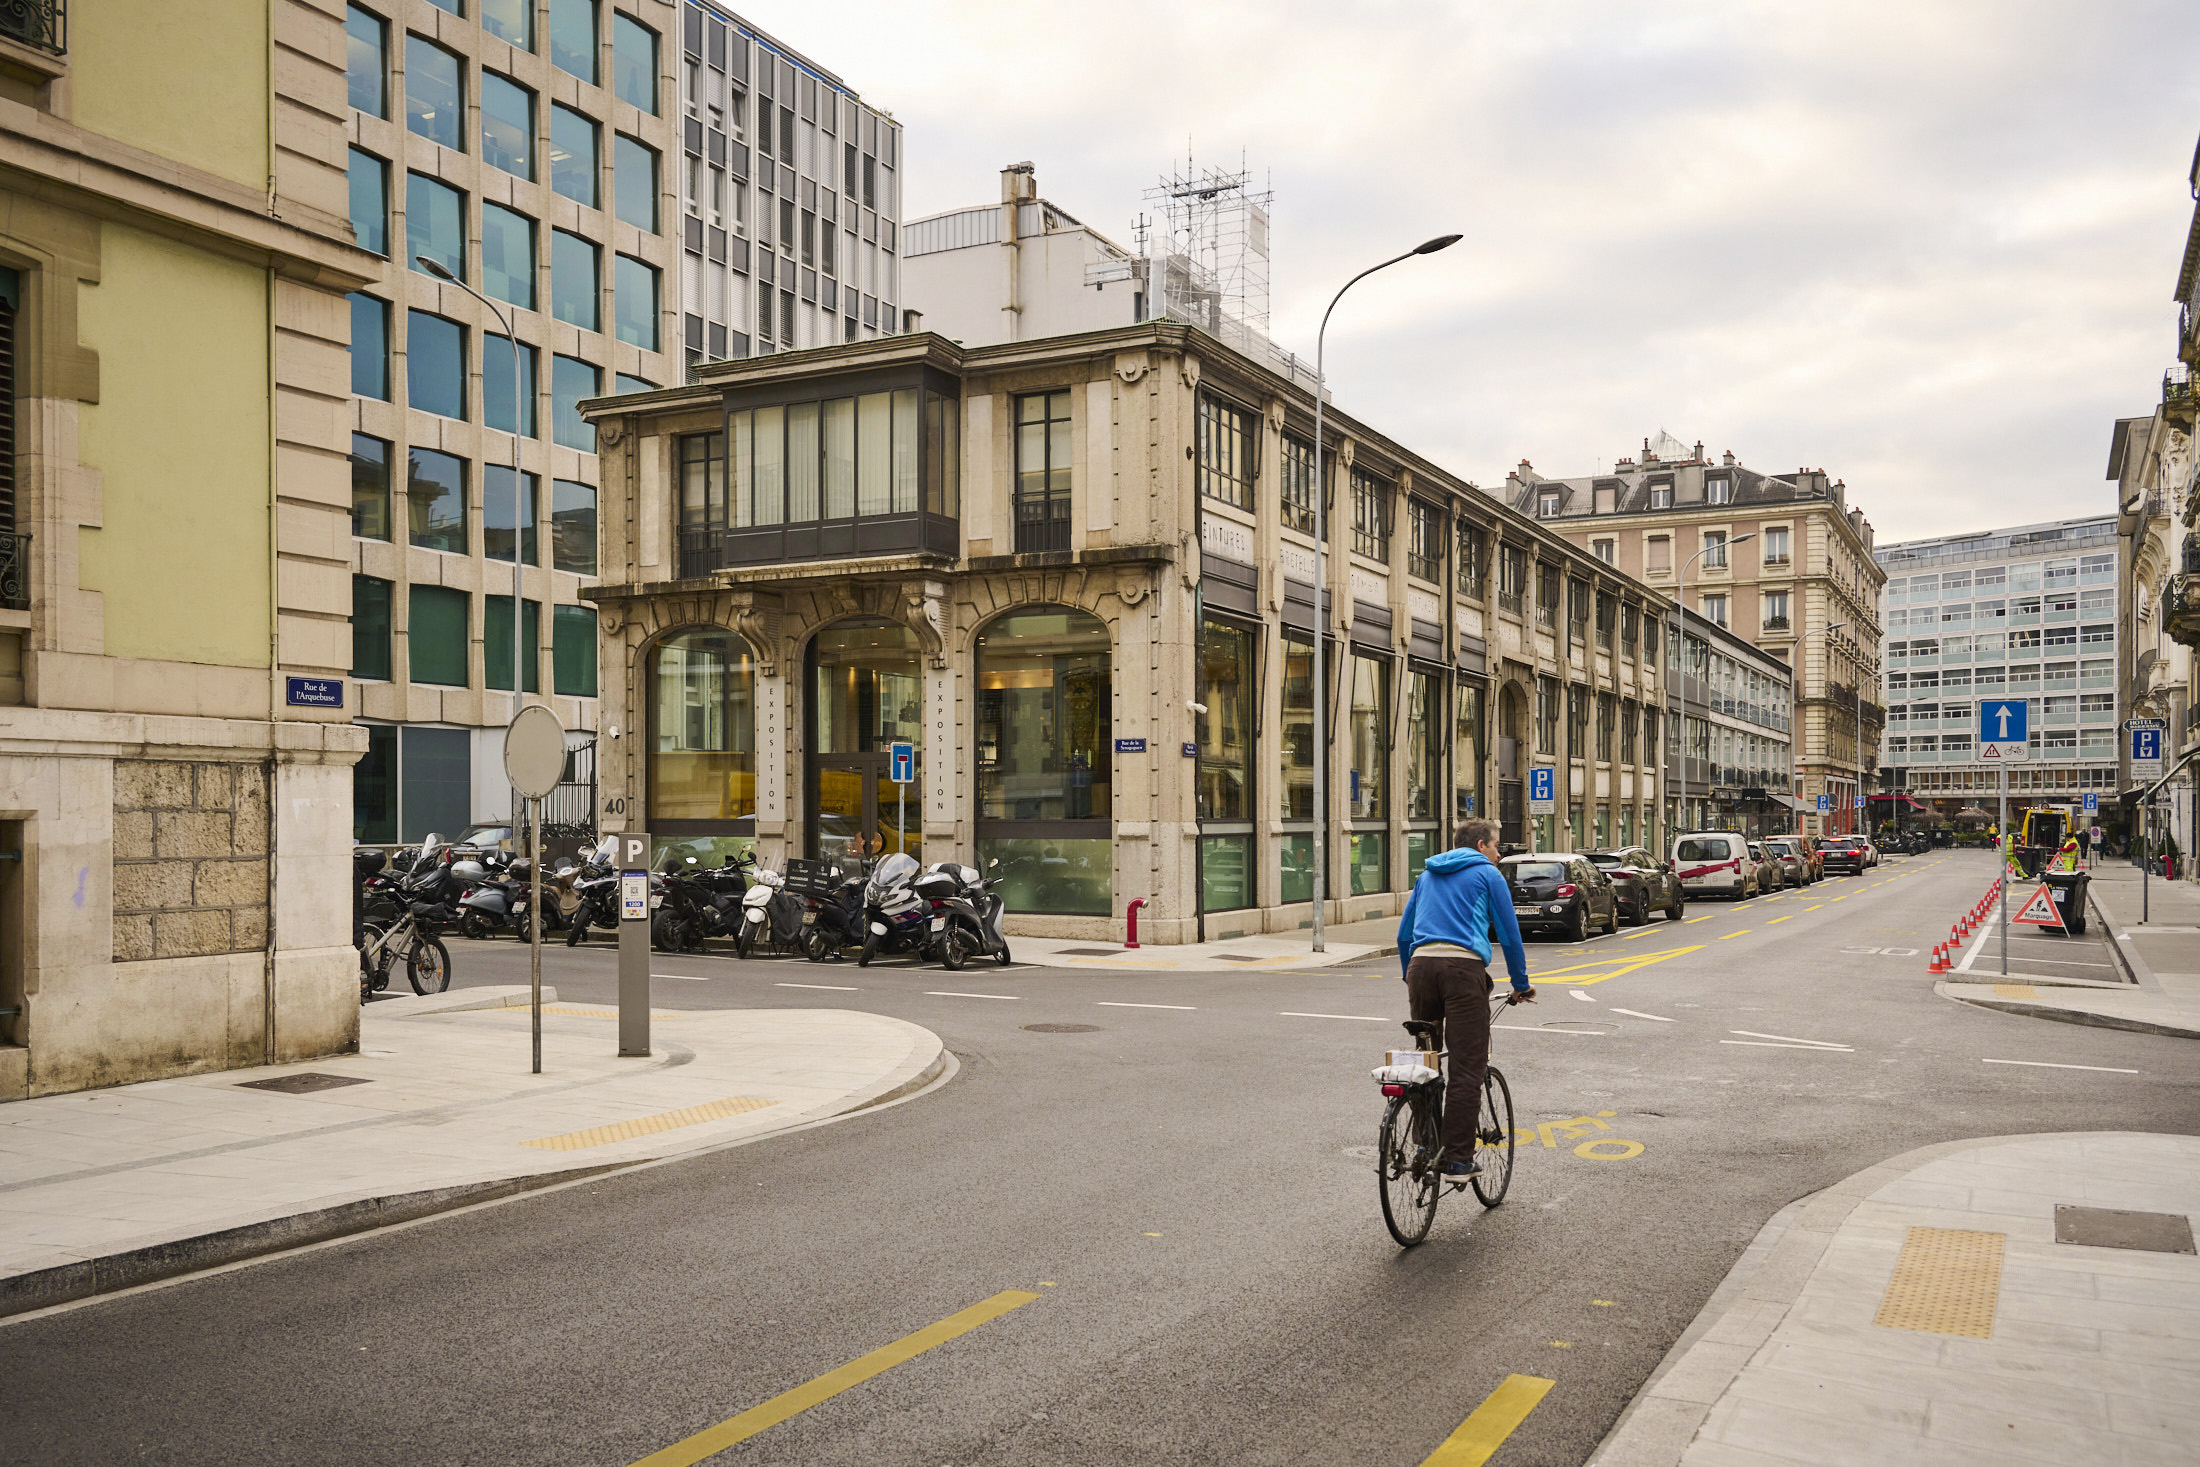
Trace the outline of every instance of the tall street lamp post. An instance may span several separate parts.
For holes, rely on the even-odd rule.
[[[1720,551],[1716,564],[1725,565],[1725,552],[1735,546],[1756,538],[1754,531],[1714,543],[1708,541],[1683,564],[1679,579],[1679,596],[1681,641],[1680,700],[1680,782],[1676,826],[1687,822],[1685,801],[1688,785],[1686,764],[1689,742],[1686,729],[1687,696],[1685,682],[1687,657],[1686,608],[1685,595],[1688,572],[1697,559],[1714,550]]]
[[[513,559],[514,563],[514,679],[512,715],[515,719],[523,699],[524,633],[524,477],[521,466],[521,426],[525,418],[521,392],[520,345],[508,317],[493,301],[461,280],[440,262],[419,254],[415,262],[435,278],[458,287],[488,308],[502,326],[513,357],[514,418],[512,432],[514,527]]]
[[[1317,370],[1313,464],[1316,529],[1314,592],[1316,635],[1313,657],[1315,752],[1311,947],[1314,952],[1325,952],[1324,927],[1327,823],[1326,816],[1327,770],[1330,750],[1326,735],[1326,654],[1331,631],[1325,572],[1329,481],[1322,455],[1325,386],[1324,357],[1326,325],[1337,303],[1354,284],[1380,270],[1413,257],[1435,253],[1456,243],[1463,235],[1451,234],[1431,239],[1405,253],[1370,267],[1346,282],[1326,307],[1317,336]]]

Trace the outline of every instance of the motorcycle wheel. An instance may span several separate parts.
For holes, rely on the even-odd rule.
[[[961,971],[966,964],[969,954],[965,938],[959,928],[950,928],[941,938],[938,949],[938,957],[943,967],[950,971]]]
[[[422,935],[416,940],[408,957],[408,979],[416,994],[425,996],[446,991],[450,980],[450,959],[446,948],[439,938]]]
[[[868,935],[857,958],[857,966],[866,968],[870,963],[877,950],[876,934]]]
[[[1012,961],[1010,950],[1005,943],[995,952],[997,964],[1003,967],[1009,966]]]
[[[590,926],[585,913],[576,913],[573,921],[567,930],[565,941],[568,947],[578,947],[586,936]]]
[[[753,925],[743,920],[735,936],[735,947],[738,956],[745,961],[750,957],[754,947]]]
[[[685,922],[672,912],[662,911],[652,923],[652,943],[658,950],[673,953],[681,951],[685,936]]]
[[[805,930],[801,943],[803,954],[811,963],[821,963],[827,960],[831,950],[830,940],[823,930],[813,926]]]

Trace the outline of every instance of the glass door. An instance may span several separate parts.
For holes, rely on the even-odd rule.
[[[869,804],[874,767],[883,763],[869,756],[820,756],[812,760],[813,782],[811,793],[810,852],[813,858],[837,862],[851,869],[860,861],[867,861],[877,846],[877,820]]]

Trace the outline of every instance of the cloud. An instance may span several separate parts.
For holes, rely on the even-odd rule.
[[[1273,335],[1306,356],[1328,294],[1363,266],[1439,232],[1465,231],[1462,244],[1356,286],[1330,328],[1331,383],[1345,407],[1458,472],[1488,483],[1523,455],[1547,473],[1589,473],[1662,427],[1773,472],[1818,465],[1844,479],[1883,541],[2099,512],[2112,504],[2101,477],[2112,420],[2150,410],[2175,350],[2174,281],[2193,207],[2186,179],[2200,122],[2200,9],[2172,0],[1860,0],[1820,7],[1761,0],[1423,0],[1415,4],[1131,0],[1111,6],[768,1],[744,11],[906,123],[905,217],[996,198],[999,166],[1030,158],[1047,197],[1125,243],[1144,188],[1190,145],[1203,161],[1246,161],[1275,188]]]

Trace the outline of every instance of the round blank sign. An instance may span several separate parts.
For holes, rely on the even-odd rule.
[[[559,784],[566,760],[564,729],[551,709],[540,704],[522,708],[508,728],[504,743],[504,764],[510,784],[529,798],[543,798]]]

